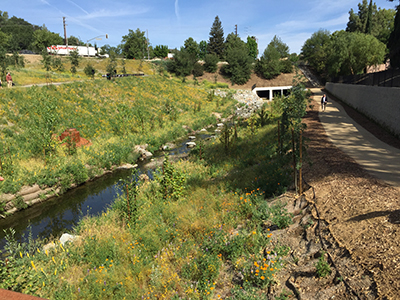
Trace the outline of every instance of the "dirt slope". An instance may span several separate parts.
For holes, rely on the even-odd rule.
[[[370,277],[371,283],[368,287],[360,288],[360,281],[349,282],[358,293],[360,299],[399,299],[400,293],[400,193],[399,187],[392,187],[373,178],[352,159],[334,146],[325,134],[323,127],[318,118],[318,112],[319,104],[314,102],[314,109],[310,110],[304,120],[308,127],[304,135],[310,140],[308,154],[313,166],[304,166],[304,178],[315,190],[315,202],[321,218],[326,222],[326,226],[338,247],[347,251],[351,256],[351,261],[360,267],[359,272],[363,272],[363,278]],[[384,136],[390,144],[395,145],[399,143],[395,138],[391,137],[353,111],[352,116],[372,132],[379,136]],[[313,198],[312,189],[306,193],[308,200]],[[337,260],[340,264],[341,258],[337,256]]]
[[[251,77],[248,82],[243,85],[232,85],[230,79],[225,77],[218,72],[214,73],[207,73],[205,72],[203,76],[197,77],[198,81],[206,80],[210,82],[215,82],[215,75],[218,82],[229,84],[229,88],[238,89],[242,89],[251,90],[253,85],[256,84],[257,87],[264,87],[283,86],[292,85],[293,78],[296,74],[294,73],[282,74],[273,79],[269,80],[264,79],[260,77],[253,73],[252,72]],[[187,79],[192,79],[194,76],[188,76]]]

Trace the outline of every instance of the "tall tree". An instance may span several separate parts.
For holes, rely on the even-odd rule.
[[[313,33],[311,37],[307,39],[302,47],[301,52],[302,58],[318,73],[322,75],[325,73],[329,47],[330,40],[331,36],[330,32],[326,30],[321,29],[314,33]]]
[[[75,46],[86,46],[86,44],[77,37],[71,35],[68,39],[68,45]]]
[[[371,35],[361,33],[351,32],[339,31],[332,34],[332,39],[330,45],[329,44],[330,52],[328,58],[327,67],[328,71],[331,76],[357,74],[362,73],[367,67],[383,63],[386,52],[386,45],[385,45],[377,39]]]
[[[164,45],[156,45],[153,51],[154,56],[160,58],[166,58],[168,55],[169,51],[168,46]]]
[[[389,55],[390,59],[390,63],[392,68],[400,67],[400,5],[398,6],[397,7],[397,12],[395,18],[394,25],[394,29],[391,34],[388,43],[388,47],[390,51]]]
[[[372,23],[373,25],[372,15],[373,5],[372,0],[370,0],[369,6],[368,9],[366,25],[365,33],[368,34],[372,34]]]
[[[207,41],[202,40],[201,42],[200,40],[199,47],[199,58],[204,60],[207,53]]]
[[[118,47],[112,46],[108,45],[110,44],[106,44],[100,48],[100,53],[101,55],[108,54],[110,55],[112,52],[116,54],[116,55],[120,55],[122,51],[122,46],[120,45],[116,46]]]
[[[240,42],[236,40],[236,46],[227,48],[226,53],[226,60],[228,64],[224,66],[223,72],[230,76],[230,81],[231,79],[232,84],[236,84],[240,85],[244,84],[249,80],[251,76],[252,64],[253,60],[249,55],[248,49],[246,45],[242,40],[240,44]]]
[[[11,37],[7,34],[1,31],[1,28],[0,31],[0,49],[7,50],[5,49],[9,49],[8,48],[9,41]]]
[[[128,35],[123,36],[121,47],[122,49],[122,53],[126,58],[131,59],[143,59],[146,53],[147,49],[147,40],[145,36],[145,32],[144,31],[140,31],[140,29],[139,28],[134,31],[130,29]]]
[[[224,50],[226,52],[229,50],[240,47],[242,47],[245,45],[244,41],[242,41],[240,37],[234,33],[229,33],[225,41]]]
[[[64,40],[63,39],[59,34],[51,32],[44,26],[43,30],[38,30],[33,33],[34,39],[33,43],[32,43],[34,50],[40,52],[48,47],[52,45],[59,45],[63,44]]]
[[[215,53],[219,58],[223,58],[224,46],[224,34],[221,22],[218,16],[216,16],[210,31],[209,36],[209,40],[207,49],[207,53]]]
[[[199,55],[199,46],[197,42],[191,37],[189,37],[184,43],[184,50],[188,52],[189,53],[193,54],[197,59]]]
[[[358,4],[358,11],[356,14],[352,8],[349,12],[349,20],[347,24],[346,31],[351,32],[367,33],[372,35],[379,39],[383,43],[387,44],[388,40],[390,34],[393,29],[394,23],[395,10],[391,9],[385,9],[377,8],[376,4],[370,0],[369,5],[367,0],[363,0],[363,2]]]
[[[252,37],[248,36],[247,38],[247,42],[246,44],[249,50],[249,55],[254,59],[256,59],[258,54],[258,47],[257,42],[255,37],[253,35]]]
[[[272,79],[281,74],[280,63],[280,57],[281,55],[277,48],[276,49],[272,43],[270,43],[264,51],[263,55],[260,58],[256,63],[255,67],[255,71],[258,75],[263,77],[266,79]]]
[[[280,58],[287,58],[289,55],[289,49],[288,45],[283,42],[280,38],[275,35],[271,42],[270,43],[279,53],[280,54]]]
[[[31,24],[23,19],[14,16],[10,18],[8,17],[8,13],[4,11],[4,13],[0,11],[0,27],[4,33],[8,34],[11,38],[6,50],[9,52],[13,52],[18,51],[24,49],[31,49],[31,45],[34,39],[33,36],[34,31],[41,29],[39,26]]]

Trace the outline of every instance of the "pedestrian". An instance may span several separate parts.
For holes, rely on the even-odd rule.
[[[322,111],[325,111],[325,108],[327,104],[328,100],[326,94],[324,94],[321,99],[321,107]]]
[[[0,77],[0,89],[2,89],[2,82]]]
[[[7,86],[9,88],[11,88],[13,83],[12,82],[12,78],[10,72],[8,72],[6,76]]]

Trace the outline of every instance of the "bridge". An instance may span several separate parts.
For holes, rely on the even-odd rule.
[[[268,87],[255,87],[254,85],[252,91],[261,98],[269,100],[273,100],[274,97],[286,96],[289,95],[291,87],[293,86],[286,86]]]

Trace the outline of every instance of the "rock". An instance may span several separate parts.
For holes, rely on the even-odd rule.
[[[189,132],[193,131],[190,127],[186,125],[182,125],[182,128]]]
[[[43,191],[39,189],[39,190],[35,192],[30,194],[25,194],[27,195],[23,196],[23,201],[27,203],[29,206],[29,202],[37,198],[40,198],[40,195],[45,193]]]
[[[219,123],[218,122],[217,127],[223,127],[225,125],[223,123]]]
[[[60,241],[63,246],[66,242],[72,242],[79,237],[77,236],[71,235],[67,233],[65,233],[60,237]]]
[[[187,142],[186,145],[188,148],[192,148],[196,146],[196,143],[194,142]]]
[[[172,143],[168,142],[170,143],[167,143],[160,148],[164,151],[166,151],[171,150],[177,147],[176,146],[176,145]]]
[[[11,194],[4,194],[0,195],[0,197],[1,201],[6,202],[8,202],[14,199],[15,197],[15,195]]]
[[[26,186],[22,187],[20,192],[18,194],[22,196],[24,196],[30,194],[35,193],[39,191],[40,191],[40,187],[36,184],[31,187],[30,186]]]
[[[139,176],[139,180],[144,182],[148,182],[149,180],[149,179],[148,175],[144,174],[140,174]]]
[[[189,139],[192,140],[196,139],[196,136],[188,136]]]
[[[199,131],[201,132],[206,132],[208,131],[204,128]]]
[[[49,243],[43,246],[43,251],[44,251],[51,249],[56,247],[54,246],[56,246],[54,242],[50,242],[52,243]]]
[[[122,165],[116,168],[119,169],[133,169],[138,167],[138,166],[136,163],[135,165],[129,164],[126,164]]]
[[[212,112],[211,114],[215,116],[217,120],[220,120],[222,116],[222,114],[217,112]]]
[[[135,145],[134,150],[136,152],[140,154],[141,155],[140,160],[143,161],[152,157],[153,155],[152,153],[146,150],[148,146],[148,144],[143,144],[145,145]]]

